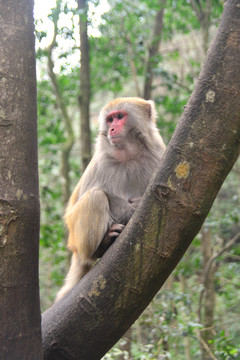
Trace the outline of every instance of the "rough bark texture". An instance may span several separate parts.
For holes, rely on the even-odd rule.
[[[78,7],[80,11],[80,48],[81,54],[80,67],[80,93],[79,100],[80,104],[81,122],[81,145],[82,167],[83,172],[91,159],[91,137],[89,119],[90,97],[90,69],[89,65],[90,61],[89,56],[89,50],[88,33],[87,29],[88,25],[87,19],[88,9],[88,0],[78,0]]]
[[[228,0],[217,36],[212,45],[198,82],[167,149],[162,163],[144,196],[142,204],[118,239],[109,249],[98,263],[79,283],[68,295],[45,312],[42,319],[44,359],[100,359],[124,333],[149,303],[177,264],[198,232],[225,178],[239,155],[240,143],[240,1]]]
[[[35,55],[34,40],[33,9],[33,0],[11,0],[7,1],[0,1],[0,26],[1,30],[0,43],[0,179],[0,334],[0,360],[32,359],[42,359],[39,294],[38,283],[38,255],[39,221],[38,175],[37,166],[37,140],[36,97]]]

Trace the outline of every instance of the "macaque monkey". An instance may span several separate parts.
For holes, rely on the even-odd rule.
[[[165,150],[165,145],[155,125],[155,107],[153,101],[146,101],[140,98],[129,97],[116,99],[107,104],[101,111],[99,117],[99,132],[93,157],[71,196],[65,214],[65,220],[69,230],[68,248],[72,251],[71,265],[63,286],[58,293],[56,300],[62,298],[90,269],[98,257],[102,255],[122,231],[136,209],[149,181],[160,162]]]

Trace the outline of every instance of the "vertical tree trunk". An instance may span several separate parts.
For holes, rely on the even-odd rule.
[[[213,265],[209,269],[208,274],[204,280],[204,284],[205,290],[203,300],[204,298],[204,303],[202,311],[203,313],[203,331],[201,332],[201,336],[204,342],[212,353],[213,351],[213,345],[211,342],[214,334],[213,331],[214,311],[215,307],[215,293],[214,284],[215,264],[211,264]],[[202,243],[203,265],[203,273],[205,273],[205,270],[209,262],[213,255],[213,252],[211,242],[211,235],[208,229],[203,228],[202,232]],[[201,346],[202,350],[202,360],[209,360],[209,355],[204,346]]]
[[[200,0],[190,0],[192,6],[195,12],[199,22],[201,29],[203,44],[203,51],[206,56],[209,45],[209,36],[211,21],[212,1],[213,0],[208,0],[204,1]]]
[[[162,31],[163,27],[163,20],[164,8],[166,1],[167,0],[159,0],[159,6],[160,10],[156,13],[154,30],[152,42],[149,49],[148,61],[146,69],[146,72],[144,84],[144,93],[143,97],[147,100],[151,98],[152,87],[153,77],[153,69],[156,64],[156,60],[154,59],[158,53],[160,44]]]
[[[125,340],[125,344],[121,346],[120,347],[121,351],[126,352],[128,355],[129,360],[131,357],[131,343],[132,331],[132,327],[128,329],[122,338],[123,339]],[[121,360],[125,360],[125,354],[123,353],[120,357]]]
[[[132,44],[131,39],[128,33],[125,34],[126,37],[127,47],[129,59],[131,69],[132,73],[133,80],[135,85],[136,94],[139,98],[140,97],[142,96],[140,88],[140,86],[137,74],[137,69],[134,61],[135,55],[134,53]]]
[[[89,54],[88,29],[87,17],[88,11],[88,0],[78,0],[78,8],[80,12],[80,49],[81,53],[80,70],[80,93],[79,100],[80,104],[81,122],[81,143],[82,165],[82,170],[85,170],[91,158],[91,138],[89,121],[90,93],[90,70],[89,61],[90,63]]]
[[[54,27],[54,33],[52,41],[50,45],[46,50],[47,51],[48,67],[48,72],[56,97],[56,103],[61,113],[62,118],[66,132],[66,140],[62,148],[61,160],[62,160],[61,172],[64,181],[62,189],[63,199],[63,203],[65,207],[67,203],[71,194],[70,185],[70,175],[69,177],[70,169],[69,161],[71,150],[75,141],[71,118],[70,117],[66,106],[64,100],[62,92],[59,83],[58,79],[54,71],[54,62],[52,56],[53,51],[56,46],[56,39],[58,32],[58,24],[59,16],[61,12],[61,1],[57,1],[56,7],[53,19],[52,19]]]
[[[188,336],[184,336],[183,339],[184,344],[184,348],[185,360],[191,360],[191,351],[190,353],[191,346],[190,337]],[[186,277],[180,274],[179,276],[180,280],[180,286],[182,293],[187,293],[188,291],[187,281]]]
[[[0,342],[0,359],[14,360],[18,359],[31,360],[42,359],[41,340],[41,327],[38,276],[39,207],[37,157],[36,83],[33,14],[33,0],[10,0],[8,1],[0,1],[0,22],[1,26],[0,47],[0,187]]]

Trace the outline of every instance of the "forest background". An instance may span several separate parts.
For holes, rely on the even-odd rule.
[[[36,1],[35,9],[38,82],[38,117],[41,217],[40,246],[40,283],[42,311],[46,310],[52,303],[61,284],[69,264],[69,256],[66,250],[66,233],[62,218],[67,201],[74,186],[91,156],[97,131],[97,118],[100,108],[110,100],[119,96],[141,96],[155,100],[158,113],[157,125],[167,145],[196,82],[210,43],[215,34],[225,4],[219,0],[202,0],[176,1],[170,0],[88,1],[88,16],[76,1],[52,0],[42,12],[45,3]],[[201,231],[163,288],[122,340],[106,355],[105,359],[220,359],[237,359],[240,355],[240,313],[239,308],[240,284],[238,275],[240,268],[240,247],[239,243],[240,221],[240,165],[238,161],[227,178]],[[89,93],[90,113],[88,117],[91,131],[84,132],[83,125],[85,98]],[[80,47],[79,21],[81,17],[82,29],[88,27],[87,48]],[[89,69],[85,70],[83,60],[89,49]],[[84,142],[88,137],[92,144],[86,149]],[[89,71],[89,81],[85,78]]]

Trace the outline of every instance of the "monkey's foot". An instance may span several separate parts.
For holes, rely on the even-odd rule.
[[[123,230],[125,226],[122,224],[115,223],[111,225],[103,239],[100,245],[96,251],[94,255],[94,257],[102,257],[103,255],[110,246],[113,243]]]
[[[122,224],[114,223],[116,224],[112,224],[108,231],[108,236],[112,239],[114,240],[111,243],[118,237],[123,230],[125,226]]]

